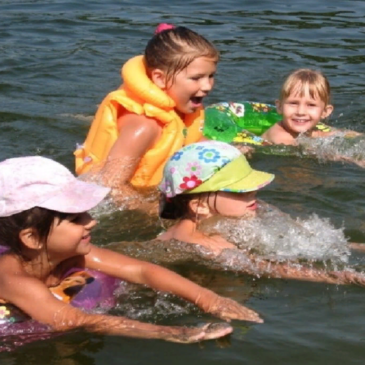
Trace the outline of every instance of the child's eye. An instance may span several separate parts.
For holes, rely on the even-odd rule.
[[[201,77],[199,76],[195,76],[191,78],[192,80],[196,81],[200,80]]]
[[[68,216],[67,219],[69,222],[76,223],[80,221],[81,221],[82,217],[82,214],[72,214]]]

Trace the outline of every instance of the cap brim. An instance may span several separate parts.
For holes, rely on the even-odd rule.
[[[268,184],[274,179],[274,175],[269,173],[252,169],[245,157],[242,155],[228,163],[218,171],[210,178],[197,187],[189,191],[185,192],[186,194],[206,192],[224,191],[240,193],[253,191],[261,188]]]
[[[81,213],[89,210],[97,206],[107,195],[110,191],[110,188],[104,187],[93,183],[76,180],[71,184],[67,185],[67,187],[62,189],[51,198],[38,205],[40,207],[64,213]]]
[[[262,188],[272,182],[275,176],[275,175],[268,173],[256,170],[252,170],[250,174],[238,181],[232,184],[227,185],[223,188],[219,189],[220,191],[224,191],[240,193],[253,191],[258,190]]]

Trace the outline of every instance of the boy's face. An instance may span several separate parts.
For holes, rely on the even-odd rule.
[[[276,104],[278,113],[283,115],[282,125],[289,133],[296,137],[301,133],[305,133],[313,128],[323,119],[327,117],[333,112],[333,105],[327,105],[317,96],[313,98],[309,92],[309,87],[306,87],[303,91],[301,83],[299,85],[295,87],[287,98],[281,101],[277,101]]]

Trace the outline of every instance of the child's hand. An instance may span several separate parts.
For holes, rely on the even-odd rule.
[[[363,243],[359,243],[361,244],[357,243],[349,242],[348,246],[349,246],[350,249],[361,252],[365,252],[365,244]]]
[[[222,297],[217,295],[217,297],[209,307],[207,312],[212,314],[216,316],[221,319],[229,321],[233,319],[237,320],[241,320],[250,321],[258,323],[263,323],[263,321],[260,317],[258,313],[246,307],[241,305],[237,302],[229,298]]]
[[[345,130],[345,138],[353,138],[359,136],[360,136],[363,134],[352,130]]]
[[[185,343],[190,343],[199,342],[199,341],[216,339],[227,335],[233,332],[233,328],[226,323],[215,323],[213,324],[207,324],[202,327],[189,328],[187,327],[172,327],[164,329],[162,333],[160,338],[170,342]]]
[[[331,276],[336,278],[337,279],[339,284],[353,284],[363,286],[365,286],[365,275],[361,273],[353,271],[349,271],[345,270],[346,271],[330,272]]]
[[[253,153],[255,152],[255,148],[251,146],[240,144],[236,143],[238,144],[234,144],[234,148],[235,147],[240,150],[240,152],[246,156],[247,158],[251,158]]]

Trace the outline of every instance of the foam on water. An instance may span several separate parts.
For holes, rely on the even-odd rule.
[[[89,123],[92,122],[92,121],[94,117],[93,115],[77,114],[61,113],[60,116],[67,119],[68,118],[73,118],[77,120],[84,121]]]
[[[356,137],[346,137],[346,132],[339,132],[334,135],[324,138],[309,138],[304,135],[298,136],[298,143],[303,149],[303,154],[315,155],[320,161],[336,161],[336,160],[354,163],[362,167],[365,167],[365,136],[361,135]]]
[[[312,138],[302,134],[297,137],[298,146],[278,145],[259,146],[255,147],[255,151],[263,154],[289,156],[306,157],[310,157],[315,158],[322,162],[333,161],[341,161],[349,163],[353,163],[361,167],[365,167],[365,135],[361,135],[354,137],[346,137],[346,132],[337,131],[334,135],[323,138]]]
[[[273,259],[280,261],[302,259],[313,261],[330,261],[334,263],[347,263],[350,251],[342,228],[337,229],[330,223],[329,219],[321,218],[314,214],[305,219],[298,218],[294,219],[289,215],[282,212],[278,209],[264,202],[260,201],[257,216],[252,219],[235,219],[223,218],[210,223],[208,222],[202,227],[206,233],[218,232],[230,242],[236,244],[239,248],[252,250],[264,258]]]

